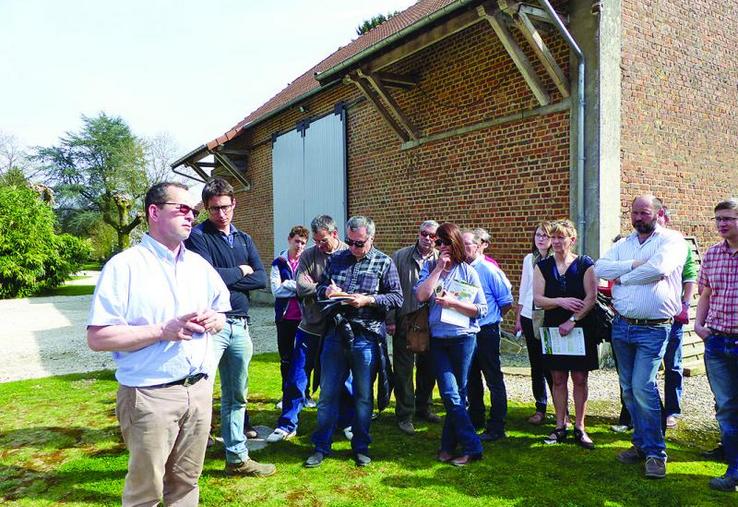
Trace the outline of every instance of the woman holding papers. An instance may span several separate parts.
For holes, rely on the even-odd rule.
[[[451,463],[456,466],[463,466],[482,457],[482,445],[466,409],[466,390],[468,375],[475,348],[476,334],[480,329],[478,319],[486,314],[487,305],[476,270],[464,261],[465,255],[462,235],[456,224],[444,223],[436,230],[436,246],[439,251],[438,261],[429,261],[424,264],[415,288],[416,299],[421,302],[429,302],[429,323],[431,338],[430,350],[440,392],[447,412],[441,438],[441,446],[437,457],[439,461]],[[461,455],[455,453],[458,445],[461,449]]]
[[[597,344],[594,329],[594,316],[591,311],[595,303],[597,288],[597,280],[594,274],[592,259],[586,256],[578,256],[571,250],[577,239],[577,233],[573,223],[568,220],[560,220],[552,223],[550,234],[554,255],[538,262],[534,271],[534,303],[545,310],[541,338],[544,368],[551,370],[553,381],[553,396],[556,415],[556,428],[543,442],[551,444],[563,442],[567,435],[568,376],[571,371],[576,417],[574,427],[574,441],[584,448],[593,449],[595,445],[585,431],[584,422],[588,393],[588,372],[598,368]]]

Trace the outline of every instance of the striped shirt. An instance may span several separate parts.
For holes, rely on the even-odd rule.
[[[700,292],[703,287],[709,287],[712,291],[709,301],[708,313],[704,324],[716,331],[731,334],[738,334],[738,252],[732,253],[726,240],[710,247],[707,251],[703,259],[699,277]]]
[[[620,282],[612,287],[613,305],[618,314],[630,319],[669,319],[681,312],[682,270],[687,254],[687,244],[680,233],[657,225],[655,230],[644,242],[640,244],[637,231],[618,241],[595,265],[595,273],[600,278],[611,280],[619,278]],[[633,260],[646,261],[641,265],[632,269]]]

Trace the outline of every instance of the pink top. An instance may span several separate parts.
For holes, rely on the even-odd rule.
[[[301,320],[301,311],[299,306],[298,299],[295,297],[289,299],[283,318],[287,320]],[[287,260],[292,271],[295,275],[299,262],[299,258],[291,259],[288,253]]]

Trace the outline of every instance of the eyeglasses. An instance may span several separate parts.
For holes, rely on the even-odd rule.
[[[181,203],[169,202],[162,202],[160,203],[156,203],[157,206],[170,205],[174,206],[176,210],[184,215],[188,215],[192,211],[193,215],[197,214],[196,210],[192,207],[186,204]]]
[[[439,238],[435,240],[435,246],[438,247],[443,246],[441,245],[447,246],[451,246],[452,244],[452,242],[448,240],[444,240],[440,238]]]
[[[436,234],[425,231],[420,231],[420,235],[425,238],[428,237],[432,240],[436,239]]]
[[[536,233],[535,236],[538,239],[549,239],[550,237],[549,235],[544,233],[545,234]]]
[[[213,214],[226,213],[230,212],[233,208],[233,204],[228,204],[230,205],[216,206],[212,206],[208,208],[208,211]]]
[[[717,223],[724,223],[735,222],[738,218],[738,217],[730,217],[718,216],[713,218],[713,220]]]
[[[345,243],[350,247],[363,248],[365,245],[369,240],[369,239],[362,241],[355,241],[347,238],[346,240],[345,238]]]

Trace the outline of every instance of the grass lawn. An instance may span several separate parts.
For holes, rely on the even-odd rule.
[[[396,427],[392,414],[383,414],[373,426],[372,465],[359,470],[350,458],[349,443],[341,436],[336,440],[335,455],[317,469],[304,469],[301,462],[313,451],[308,437],[315,424],[315,408],[303,412],[301,433],[297,438],[251,453],[259,461],[277,463],[278,475],[264,479],[226,477],[223,473],[223,450],[217,445],[209,450],[201,482],[201,502],[207,505],[311,506],[322,505],[423,505],[652,506],[695,505],[715,506],[738,505],[738,495],[713,492],[706,486],[709,478],[725,472],[722,464],[702,460],[697,451],[715,441],[716,435],[695,434],[687,429],[670,433],[668,477],[660,482],[643,479],[641,466],[621,465],[614,456],[631,445],[627,439],[606,429],[613,420],[590,418],[590,433],[598,448],[590,452],[572,445],[546,446],[540,442],[550,427],[535,428],[524,422],[532,407],[511,403],[508,419],[508,439],[485,446],[485,459],[462,469],[435,462],[433,458],[439,442],[439,425],[420,425],[415,437],[404,436]],[[119,503],[128,456],[118,433],[114,412],[116,383],[111,371],[0,384],[0,501],[16,505],[98,505]],[[254,424],[273,425],[278,413],[273,407],[279,395],[279,368],[276,354],[265,354],[253,358],[250,373],[250,408]],[[590,412],[598,413],[594,403]]]
[[[37,296],[72,296],[91,295],[94,293],[95,285],[67,285],[69,284],[45,291]]]

